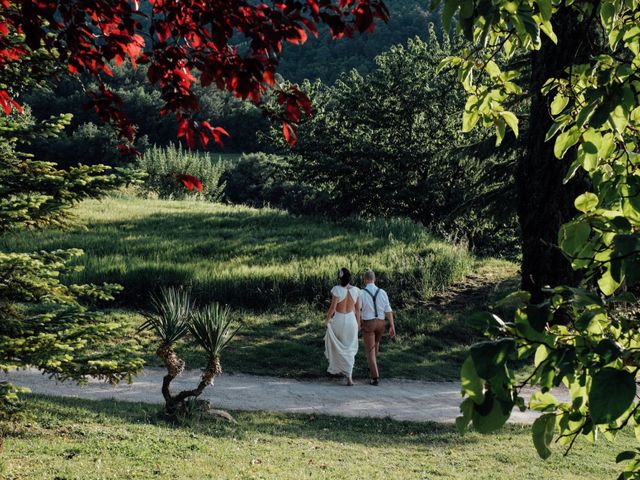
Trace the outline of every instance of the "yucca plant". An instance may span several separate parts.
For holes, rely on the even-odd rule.
[[[152,297],[154,312],[145,315],[147,319],[140,328],[153,330],[158,336],[161,342],[156,352],[163,361],[167,369],[167,375],[163,377],[162,392],[165,402],[165,411],[168,416],[175,419],[180,410],[186,410],[185,401],[199,397],[206,387],[221,373],[220,354],[239,330],[234,327],[230,309],[216,303],[195,311],[195,306],[188,292],[182,289],[169,288],[162,289],[159,297]],[[175,395],[171,393],[170,384],[185,369],[185,362],[176,355],[173,344],[189,334],[207,352],[209,359],[198,385],[195,389],[181,391]]]
[[[197,343],[203,348],[208,355],[208,364],[203,373],[201,382],[204,386],[213,384],[214,379],[222,373],[220,361],[220,355],[222,351],[230,342],[238,331],[239,327],[234,326],[229,307],[223,307],[217,303],[214,303],[194,312],[189,326],[189,330]]]
[[[171,287],[169,288],[162,288],[159,296],[152,296],[152,304],[155,312],[145,314],[146,320],[141,326],[139,330],[153,330],[161,341],[156,353],[163,361],[172,380],[184,370],[185,364],[177,355],[173,347],[174,344],[188,333],[190,318],[194,305],[187,290]]]

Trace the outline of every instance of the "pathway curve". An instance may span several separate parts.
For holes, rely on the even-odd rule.
[[[354,387],[347,387],[337,380],[300,380],[239,374],[226,374],[216,379],[215,386],[207,388],[201,397],[210,401],[215,408],[233,410],[259,410],[292,413],[311,413],[355,417],[389,417],[395,420],[453,422],[459,413],[460,395],[460,386],[458,382],[428,382],[404,380],[384,380],[377,388],[358,381]],[[24,370],[0,375],[0,379],[30,388],[34,393],[67,397],[77,397],[94,400],[111,399],[134,402],[163,403],[160,387],[164,370],[147,368],[129,384],[113,386],[94,380],[84,387],[68,382],[61,383],[50,379],[35,370]],[[198,383],[200,371],[190,370],[185,372],[172,383],[174,389],[191,388]],[[531,423],[536,417],[536,413],[515,411],[509,421],[520,423]]]

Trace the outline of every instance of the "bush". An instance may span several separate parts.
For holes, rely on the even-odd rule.
[[[73,132],[67,131],[55,138],[35,138],[27,148],[28,152],[33,154],[40,159],[56,163],[59,167],[67,168],[79,165],[94,165],[103,164],[111,166],[123,166],[131,159],[119,153],[117,146],[121,142],[112,126],[108,125],[97,125],[91,122],[87,122],[79,125]],[[144,151],[148,146],[147,136],[141,136],[136,141],[135,145],[140,151]]]
[[[327,213],[329,208],[329,194],[315,185],[294,180],[290,172],[291,164],[285,157],[258,152],[258,153],[243,154],[239,161],[223,174],[222,181],[225,185],[223,199],[230,203],[247,205],[259,208],[269,206],[281,208],[295,214],[310,214],[314,215]]]
[[[147,150],[143,157],[138,160],[138,168],[148,175],[143,188],[148,192],[156,194],[159,198],[168,199],[200,198],[212,201],[220,201],[225,186],[220,177],[230,165],[230,161],[224,161],[212,154],[185,150],[180,146],[170,145],[166,147],[153,146]],[[190,191],[174,176],[176,174],[186,174],[196,176],[202,183],[204,192]]]

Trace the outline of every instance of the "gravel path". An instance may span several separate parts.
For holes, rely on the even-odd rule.
[[[404,380],[384,380],[377,388],[359,381],[352,387],[343,386],[342,381],[324,380],[303,381],[292,379],[236,374],[225,374],[216,380],[215,386],[207,388],[202,397],[210,401],[215,408],[233,410],[259,410],[292,413],[311,413],[355,417],[389,417],[395,420],[453,422],[459,413],[458,407],[461,400],[459,382],[427,382]],[[131,383],[114,386],[92,380],[86,387],[67,382],[60,383],[50,379],[35,370],[24,370],[0,375],[0,380],[8,380],[17,385],[28,387],[35,393],[67,397],[77,397],[96,400],[109,399],[134,402],[164,403],[160,392],[163,370],[148,368]],[[188,370],[172,383],[174,389],[191,388],[197,384],[200,373],[196,370]],[[536,413],[515,411],[509,421],[519,423],[531,423],[536,417]]]

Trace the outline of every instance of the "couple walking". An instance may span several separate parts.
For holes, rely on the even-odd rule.
[[[355,356],[358,349],[358,332],[361,331],[365,347],[369,369],[371,385],[378,385],[379,376],[377,364],[377,356],[380,340],[385,331],[385,318],[390,321],[389,335],[395,338],[395,329],[393,315],[386,292],[375,285],[375,273],[371,270],[366,271],[363,277],[365,287],[361,289],[351,285],[351,272],[346,268],[341,268],[338,273],[338,284],[331,289],[332,299],[325,321],[326,332],[325,337],[325,355],[329,362],[328,372],[335,375],[342,374],[346,376],[348,386],[353,385],[352,374]]]

